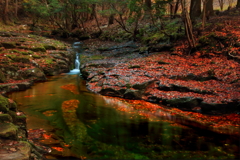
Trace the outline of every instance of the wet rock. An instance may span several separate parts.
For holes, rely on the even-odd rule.
[[[56,50],[57,49],[54,45],[48,44],[43,44],[43,47],[47,50]]]
[[[219,104],[217,103],[210,103],[202,102],[201,105],[201,109],[202,113],[213,114],[219,114],[224,113],[226,114],[235,112],[236,113],[240,111],[239,105],[240,104],[236,102],[228,103]]]
[[[104,87],[106,88],[102,88],[99,93],[105,95],[119,97],[121,97],[122,93],[121,95],[121,92],[111,87]]]
[[[23,78],[26,79],[31,79],[35,81],[45,81],[46,79],[46,77],[42,70],[38,68],[34,68],[26,70],[25,70],[23,74]]]
[[[12,117],[8,114],[0,114],[0,123],[9,122],[13,122],[13,121]]]
[[[25,90],[31,87],[33,83],[32,81],[28,82],[24,82],[15,84],[18,86],[18,90],[21,90],[19,91],[24,90]]]
[[[15,125],[11,123],[0,123],[1,128],[0,129],[0,138],[6,139],[6,138],[10,139],[17,140],[18,136],[17,138],[17,133],[18,127]]]
[[[22,141],[19,142],[15,144],[13,142],[13,145],[9,146],[6,145],[6,149],[1,151],[0,154],[0,159],[5,160],[28,160],[30,159],[31,151],[31,146],[28,142]]]
[[[142,95],[141,91],[139,90],[131,89],[127,89],[125,93],[124,94],[124,98],[129,99],[141,99]]]
[[[1,42],[1,44],[4,48],[9,49],[16,48],[16,43],[14,42]]]
[[[11,37],[11,34],[7,32],[0,32],[0,37]]]
[[[148,79],[150,80],[147,80],[141,83],[137,83],[132,85],[133,88],[135,89],[142,90],[146,89],[147,85],[148,86],[156,80]]]
[[[52,76],[56,75],[60,73],[60,70],[59,66],[55,66],[51,67],[47,67],[43,68],[44,74],[48,76]]]
[[[192,109],[192,108],[200,105],[200,104],[203,100],[200,98],[189,97],[185,97],[183,98],[176,98],[165,100],[166,103],[172,105],[170,106],[174,106],[187,109]]]
[[[9,110],[9,106],[7,98],[4,97],[0,95],[0,112],[7,113]]]

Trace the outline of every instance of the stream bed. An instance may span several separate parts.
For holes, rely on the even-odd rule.
[[[103,96],[90,92],[86,89],[85,82],[76,74],[61,74],[63,75],[49,77],[47,82],[39,83],[35,83],[33,87],[25,91],[11,93],[7,96],[17,102],[19,110],[23,111],[27,116],[27,127],[29,131],[42,129],[44,138],[34,140],[49,147],[49,154],[45,154],[47,159],[236,159],[239,155],[239,140],[233,136],[200,129],[198,126],[192,127],[179,124],[175,120],[179,118],[160,110],[157,112],[165,116],[159,116],[147,111],[143,113],[131,108],[132,104],[112,97]],[[170,116],[172,118],[165,118]]]

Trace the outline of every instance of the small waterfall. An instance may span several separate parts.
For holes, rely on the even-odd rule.
[[[69,74],[75,74],[80,73],[80,61],[79,60],[80,54],[82,51],[82,45],[81,47],[82,43],[80,42],[77,42],[73,43],[73,50],[76,54],[75,63],[75,69],[71,70]]]
[[[75,65],[75,69],[78,69],[78,71],[80,67],[79,54],[80,53],[76,53]]]

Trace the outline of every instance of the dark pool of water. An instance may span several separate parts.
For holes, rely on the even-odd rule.
[[[36,83],[32,88],[25,91],[17,92],[11,94],[8,96],[18,103],[18,108],[27,114],[27,121],[28,129],[37,129],[42,128],[49,132],[54,133],[63,140],[56,144],[50,144],[50,147],[57,146],[65,149],[61,152],[55,152],[47,157],[55,159],[231,159],[238,158],[239,146],[239,141],[233,136],[217,134],[207,130],[198,129],[198,126],[192,128],[175,123],[173,117],[171,121],[152,115],[150,119],[139,115],[138,111],[130,110],[124,112],[119,110],[119,108],[124,108],[127,110],[131,105],[113,98],[106,97],[89,92],[85,86],[85,81],[76,75],[62,75],[49,78],[47,82],[41,83]],[[79,101],[78,107],[74,110],[69,110],[68,114],[73,116],[64,118],[63,113],[62,103],[75,99]],[[76,94],[60,87],[68,84],[72,84],[76,85],[80,94]]]

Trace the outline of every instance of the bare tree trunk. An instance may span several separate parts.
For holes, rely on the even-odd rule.
[[[206,8],[207,0],[202,0],[203,4],[203,8],[202,21],[202,29],[203,31],[205,26],[206,20]]]
[[[92,10],[93,8],[92,13],[92,14],[94,17],[98,28],[100,33],[102,33],[102,31],[99,24],[96,12],[96,4],[92,4]]]
[[[209,17],[214,15],[213,4],[213,0],[204,0],[207,1],[206,4],[206,18],[209,19]]]
[[[114,18],[115,14],[111,14],[109,17],[108,22],[108,26],[112,24],[114,24]]]
[[[191,0],[190,9],[190,16],[192,21],[195,21],[195,18],[200,17],[201,13],[201,0]]]
[[[185,26],[185,30],[189,45],[190,50],[196,47],[196,42],[194,37],[193,34],[192,22],[191,21],[190,16],[186,8],[186,4],[185,0],[181,0],[182,10],[183,17],[183,21]]]
[[[6,25],[9,19],[8,16],[9,3],[9,0],[5,0],[5,2],[3,12],[3,20]]]
[[[237,3],[236,8],[240,8],[240,0],[238,0]]]
[[[152,3],[151,0],[145,0],[145,5],[146,9],[145,7],[145,13],[144,17],[146,18],[150,18],[151,14],[152,7]]]
[[[229,4],[229,8],[232,8],[233,4],[233,0],[228,0]]]
[[[219,2],[220,8],[222,12],[223,10],[224,0],[218,0]]]
[[[18,0],[15,0],[15,18],[18,19]]]
[[[175,5],[174,14],[174,18],[177,14],[177,13],[179,6],[180,0],[177,0],[176,4]]]

